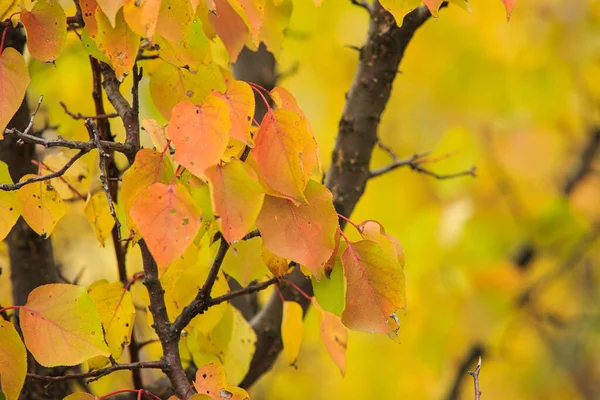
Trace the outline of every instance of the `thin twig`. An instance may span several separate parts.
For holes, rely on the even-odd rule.
[[[95,120],[102,119],[107,119],[119,117],[118,113],[103,114],[99,115],[87,116],[80,113],[74,113],[69,110],[68,109],[65,103],[61,101],[59,103],[62,107],[66,114],[67,114],[72,118],[76,120],[95,119]]]
[[[445,398],[447,400],[458,400],[459,396],[460,388],[464,378],[469,369],[469,366],[485,353],[485,349],[482,344],[473,344],[459,365],[456,371],[451,388],[448,394]]]
[[[468,374],[472,376],[473,376],[474,384],[475,396],[475,400],[480,400],[482,392],[480,391],[479,384],[479,374],[481,369],[482,359],[480,355],[478,363],[475,369],[475,371],[469,371]]]
[[[120,236],[121,225],[116,213],[116,212],[108,184],[107,177],[105,159],[110,156],[104,152],[101,142],[98,136],[98,132],[92,119],[85,119],[85,125],[91,136],[93,136],[95,142],[98,149],[99,157],[100,178],[101,184],[106,196],[111,215],[115,221],[115,224],[117,236],[117,243],[121,243],[121,234]]]
[[[33,177],[17,183],[13,184],[0,184],[0,190],[8,191],[12,191],[17,190],[24,186],[32,183],[39,182],[56,178],[60,177],[65,174],[70,167],[81,157],[89,152],[89,150],[80,150],[77,154],[72,157],[62,168],[55,172],[46,175]]]
[[[265,289],[272,285],[278,283],[278,278],[274,277],[264,282],[253,284],[238,290],[232,291],[221,296],[215,298],[208,301],[208,307],[214,306],[226,301],[229,301],[237,297],[251,294]]]
[[[117,364],[101,369],[91,371],[84,373],[80,373],[58,376],[44,376],[27,372],[27,377],[48,382],[55,382],[74,379],[91,378],[99,378],[110,374],[116,371],[123,370],[148,369],[164,369],[166,366],[166,362],[162,361],[149,361],[124,364]]]

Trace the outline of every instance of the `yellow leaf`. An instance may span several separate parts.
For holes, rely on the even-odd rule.
[[[101,282],[98,284],[94,284],[87,290],[98,311],[104,329],[106,341],[111,351],[112,356],[117,360],[122,354],[124,349],[130,342],[136,313],[132,299],[131,292],[125,289],[120,282],[108,283]]]
[[[0,189],[0,203],[3,207],[0,207],[0,241],[4,240],[18,219],[20,212],[20,204],[17,200],[16,192],[12,191],[5,191]],[[0,184],[14,184],[9,173],[8,167],[4,162],[0,161]]]
[[[260,40],[264,42],[270,52],[274,54],[275,58],[279,59],[284,38],[284,33],[288,26],[293,6],[291,0],[281,0],[276,2],[275,0],[267,0],[265,6],[264,19],[260,31]]]
[[[178,44],[185,41],[185,37],[188,31],[190,25],[194,18],[194,14],[190,0],[162,0],[161,7],[158,16],[156,30],[156,34],[160,35],[171,42]]]
[[[89,393],[82,392],[78,392],[69,395],[63,398],[63,400],[99,400],[100,398]]]
[[[84,207],[84,213],[93,228],[97,238],[103,247],[104,246],[106,238],[108,238],[111,234],[115,221],[111,214],[106,195],[104,192],[99,192],[90,197],[89,194]],[[116,210],[116,206],[113,202],[113,205]]]
[[[4,131],[7,125],[19,108],[24,98],[30,79],[27,65],[22,55],[13,48],[9,47],[4,49],[0,55],[0,88],[2,88],[2,101],[0,101],[0,140],[2,140]]]
[[[147,132],[150,137],[155,148],[159,153],[166,149],[168,142],[166,136],[166,126],[161,126],[156,120],[152,119],[144,119],[142,122],[142,128]]]
[[[22,342],[20,337],[13,325],[10,322],[0,319],[0,342],[2,347],[0,351],[0,393],[3,392],[7,400],[17,400],[24,384],[27,371],[27,352],[25,346]]]
[[[230,132],[230,136],[238,140],[251,147],[254,147],[254,141],[251,132],[251,127],[255,109],[255,100],[253,92],[251,88],[247,83],[242,81],[231,80],[227,82],[227,89],[222,97],[228,104],[231,113],[229,113],[232,127]]]
[[[283,313],[281,325],[281,331],[284,353],[289,363],[294,364],[298,356],[302,342],[303,332],[303,311],[301,306],[295,301],[285,301],[283,304]]]
[[[216,362],[199,367],[196,374],[196,378],[193,383],[196,389],[200,393],[205,393],[214,399],[245,400],[249,400],[248,393],[244,390],[228,383],[225,371],[220,363]]]
[[[422,0],[380,0],[381,5],[394,16],[397,25],[400,26],[402,25],[405,15],[416,8],[420,5]]]
[[[29,295],[27,303],[22,307],[20,315],[20,323],[26,346],[40,364],[47,367],[62,365],[67,366],[76,365],[98,355],[108,356],[110,353],[104,342],[103,333],[100,318],[93,302],[85,288],[67,284],[47,284],[34,289]]]
[[[247,286],[250,282],[262,279],[268,275],[268,271],[262,257],[262,240],[259,236],[251,239],[237,242],[233,244],[231,249],[226,254],[222,266],[223,271],[234,278],[241,286]]]
[[[123,10],[125,20],[131,29],[138,34],[151,40],[154,38],[157,22],[162,1],[160,0],[124,0],[124,5]]]
[[[274,276],[279,278],[283,277],[287,273],[290,268],[288,261],[284,258],[278,256],[271,252],[263,246],[262,253],[263,261],[266,265],[269,270]]]
[[[59,178],[51,179],[52,184],[60,196],[63,200],[73,198],[75,194],[73,189],[79,194],[87,192],[90,186],[89,171],[86,162],[80,158],[72,164],[66,172]],[[70,161],[73,155],[69,155],[61,152],[50,155],[44,158],[42,168],[48,169],[48,172],[55,172],[63,168],[65,164]]]
[[[116,16],[118,11],[123,5],[123,0],[98,0],[98,4],[109,20],[113,28],[116,24]]]
[[[46,237],[51,234],[56,224],[65,214],[65,205],[55,189],[47,180],[26,185],[20,188],[17,193],[17,197],[22,207],[22,216],[31,228],[39,235]],[[30,174],[22,177],[21,181],[34,177],[37,175]]]

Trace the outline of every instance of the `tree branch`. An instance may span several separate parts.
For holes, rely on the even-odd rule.
[[[119,117],[119,113],[113,113],[97,115],[90,116],[86,116],[80,113],[74,113],[69,110],[64,102],[63,103],[62,101],[58,103],[60,104],[67,115],[76,120],[94,119],[98,120],[99,119],[107,119]]]
[[[480,355],[479,360],[479,361],[475,369],[475,371],[471,371],[467,372],[472,376],[473,376],[474,386],[475,396],[475,400],[480,400],[481,398],[481,394],[482,394],[479,387],[479,375],[481,368],[481,364],[482,360]]]
[[[207,306],[207,307],[211,307],[219,304],[226,301],[229,301],[237,297],[246,295],[258,292],[265,289],[279,281],[275,276],[267,281],[251,285],[241,289],[227,293],[223,295],[209,300]]]
[[[166,368],[166,363],[162,360],[158,361],[139,362],[124,364],[116,364],[109,367],[91,371],[84,373],[80,373],[58,376],[44,376],[31,373],[27,373],[28,378],[49,382],[55,382],[74,379],[99,378],[106,376],[116,371],[123,370],[155,369],[162,369]]]
[[[457,370],[449,393],[446,397],[446,400],[459,400],[459,394],[460,386],[466,373],[469,371],[469,366],[479,358],[483,356],[485,349],[481,344],[474,344],[469,350],[460,364]]]

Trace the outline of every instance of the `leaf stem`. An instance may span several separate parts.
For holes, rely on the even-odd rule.
[[[313,298],[310,296],[300,288],[293,282],[290,280],[286,279],[282,279],[282,281],[288,284],[298,291],[302,296],[309,300],[310,300]]]

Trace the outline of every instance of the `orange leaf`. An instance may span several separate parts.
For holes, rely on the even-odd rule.
[[[444,0],[423,0],[423,2],[428,8],[430,12],[434,18],[438,18],[439,14],[439,9]]]
[[[131,29],[138,34],[151,40],[153,39],[156,30],[157,22],[162,0],[125,0],[123,8],[125,20]]]
[[[509,21],[512,15],[512,13],[516,5],[517,1],[518,0],[502,0],[506,9],[507,21]]]
[[[366,239],[379,243],[385,253],[397,259],[403,269],[405,265],[405,254],[403,249],[398,240],[394,237],[386,233],[384,228],[379,222],[371,220],[366,220],[358,225],[361,230],[361,236]]]
[[[96,36],[95,42],[99,50],[103,52],[111,62],[117,77],[120,81],[131,71],[137,56],[140,44],[140,36],[132,31],[125,22],[122,9],[117,14],[114,28],[105,14],[98,9],[96,13],[96,18],[98,26],[98,32]]]
[[[65,214],[65,205],[57,192],[50,183],[49,181],[42,181],[26,185],[20,188],[17,193],[17,197],[21,204],[23,217],[30,227],[39,235],[46,237],[51,234],[56,224]],[[32,174],[22,176],[21,181],[37,176]]]
[[[40,364],[47,367],[62,365],[68,366],[80,364],[84,361],[96,356],[109,356],[110,353],[104,341],[100,318],[94,304],[84,287],[66,284],[47,284],[34,289],[29,295],[27,303],[23,306],[20,315],[20,323],[26,346]]]
[[[19,108],[25,96],[26,90],[30,81],[27,65],[21,54],[13,48],[6,48],[0,55],[0,97],[3,101],[0,101],[0,140],[2,140],[4,130],[12,118]]]
[[[158,17],[156,29],[156,34],[159,34],[166,39],[174,43],[179,43],[183,42],[191,23],[194,18],[194,14],[190,0],[162,0],[160,11]]]
[[[264,42],[268,50],[273,53],[276,59],[279,59],[279,57],[284,39],[284,32],[288,27],[293,6],[292,0],[266,0],[265,5],[264,19],[260,31],[260,41]]]
[[[82,12],[82,16],[85,23],[85,28],[89,34],[92,39],[96,39],[97,31],[96,12],[99,7],[96,0],[80,0],[80,5]]]
[[[230,110],[230,118],[232,126],[230,133],[231,137],[236,139],[251,147],[254,147],[254,141],[250,132],[255,109],[255,99],[252,89],[245,81],[227,81],[227,91],[221,96],[227,103]]]
[[[204,172],[210,183],[214,214],[219,216],[218,222],[224,237],[230,243],[242,239],[253,227],[263,204],[264,194],[253,169],[241,161],[234,160],[222,166],[216,165],[209,168]]]
[[[112,26],[114,27],[116,23],[116,16],[118,11],[123,5],[123,0],[98,0],[98,4],[104,13],[108,18]]]
[[[183,102],[174,107],[168,129],[168,135],[172,139],[176,149],[175,160],[185,167],[192,173],[198,176],[202,176],[207,168],[218,163],[227,147],[228,141],[228,134],[231,128],[231,123],[229,119],[229,108],[224,100],[214,95],[209,95],[199,107],[189,102]]]
[[[262,176],[269,187],[285,196],[303,202],[307,201],[303,193],[308,181],[305,169],[305,151],[311,141],[306,122],[301,116],[290,110],[278,109],[280,110],[270,110],[265,116],[258,131],[252,155],[256,162]]]
[[[239,54],[250,36],[250,31],[247,25],[243,19],[230,4],[228,0],[214,0],[217,12],[209,13],[209,19],[216,32],[223,42],[228,51],[230,62],[235,62]]]
[[[232,6],[244,20],[251,31],[252,40],[254,45],[258,46],[260,42],[260,29],[263,23],[265,10],[265,0],[230,0]]]
[[[168,142],[166,136],[166,127],[159,124],[156,120],[152,119],[144,119],[142,122],[142,127],[149,135],[154,146],[157,151],[162,152],[167,146]]]
[[[65,12],[58,2],[51,0],[38,0],[31,11],[24,9],[21,12],[21,20],[27,32],[27,44],[29,51],[33,57],[45,62],[53,62],[58,56],[66,41],[66,32],[67,28]]]
[[[280,257],[292,260],[305,265],[318,281],[323,274],[325,265],[329,259],[335,247],[335,236],[338,225],[338,219],[332,203],[332,195],[323,185],[311,180],[307,186],[305,193],[308,203],[297,206],[290,200],[266,195],[263,208],[257,220],[257,225],[260,230],[264,245],[268,250]]]
[[[0,343],[2,343],[2,348],[0,352],[0,393],[3,392],[7,400],[17,400],[24,384],[27,371],[27,351],[19,335],[13,325],[9,322],[2,319],[0,321]]]
[[[165,266],[181,256],[192,242],[201,225],[200,219],[201,215],[200,211],[195,204],[193,199],[185,187],[180,184],[171,184],[155,183],[138,195],[131,208],[131,216],[147,244],[149,249],[159,266]]]
[[[228,383],[223,367],[219,362],[215,362],[203,366],[197,369],[196,378],[193,383],[195,388],[199,393],[206,394],[214,399],[245,400],[249,400],[249,395],[245,390]]]
[[[393,337],[397,335],[399,327],[395,313],[405,305],[404,294],[404,274],[398,260],[384,252],[379,244],[370,240],[362,240],[354,243],[349,243],[342,256],[342,263],[347,284],[346,293],[346,306],[342,314],[342,321],[349,329],[373,333],[385,333]]]
[[[330,312],[323,309],[318,303],[314,297],[312,302],[315,307],[322,314],[321,329],[320,328],[321,338],[328,352],[333,360],[340,370],[343,377],[345,375],[346,361],[346,353],[348,342],[348,330],[341,321],[340,317]]]

